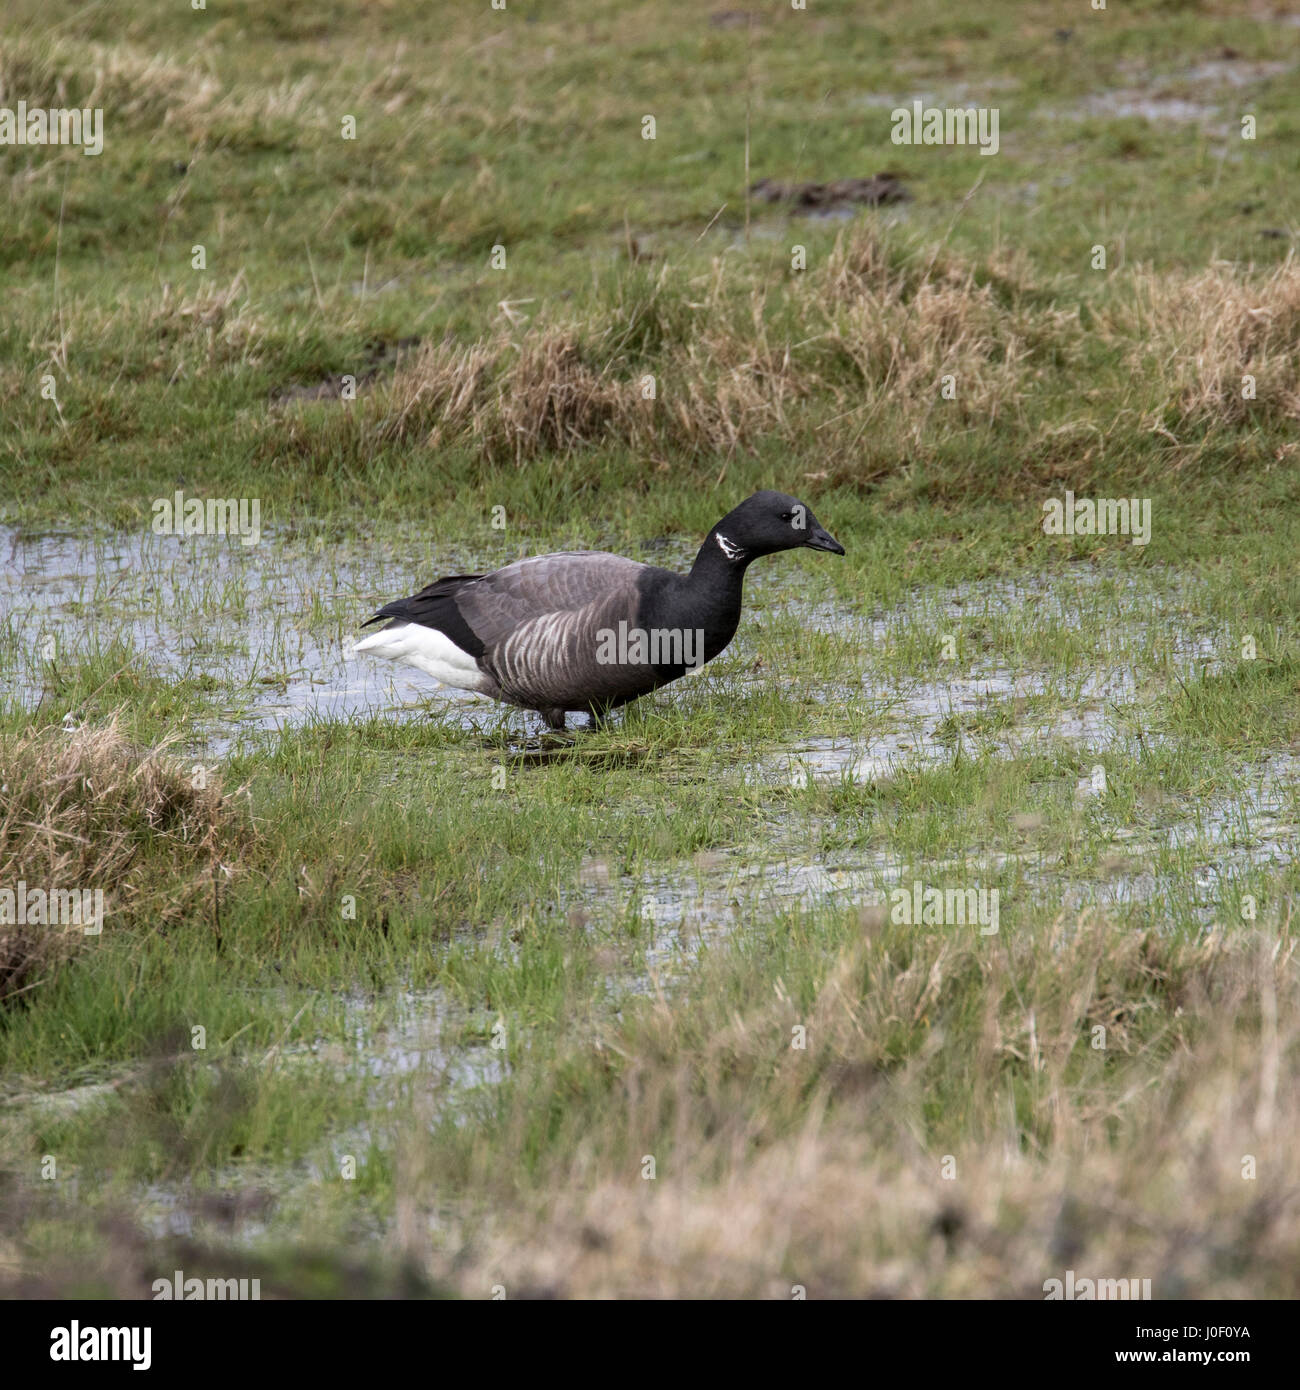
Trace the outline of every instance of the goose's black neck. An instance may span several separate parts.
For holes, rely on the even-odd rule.
[[[706,659],[710,659],[728,645],[738,626],[742,606],[744,574],[753,556],[737,549],[723,533],[724,545],[719,542],[716,527],[704,541],[688,574],[677,576],[676,582],[670,585],[661,610],[664,626],[703,631]]]
[[[710,531],[700,548],[687,579],[694,591],[733,595],[739,601],[746,569],[755,556],[738,545],[722,532],[719,526]]]

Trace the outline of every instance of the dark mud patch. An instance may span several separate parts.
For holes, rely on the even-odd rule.
[[[824,211],[855,206],[880,206],[909,201],[912,195],[897,175],[883,171],[868,178],[852,177],[825,183],[789,183],[764,177],[751,185],[750,194],[758,201],[771,204],[785,204],[804,211]]]

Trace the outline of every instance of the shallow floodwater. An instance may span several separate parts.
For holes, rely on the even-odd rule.
[[[263,536],[257,545],[243,546],[237,537],[158,537],[150,533],[103,536],[47,535],[28,537],[0,530],[0,547],[8,558],[0,588],[0,608],[11,646],[9,690],[27,707],[36,707],[59,660],[123,644],[162,674],[217,681],[225,703],[193,749],[213,755],[225,752],[241,733],[289,727],[313,719],[350,719],[429,699],[471,728],[488,708],[481,701],[439,687],[415,670],[347,655],[362,623],[384,602],[413,592],[439,573],[453,572],[459,558],[444,551],[436,558],[416,542],[401,556],[386,544],[361,545]],[[46,661],[41,648],[53,638],[54,661]]]
[[[57,680],[59,662],[121,645],[158,675],[209,681],[216,708],[187,743],[196,754],[219,755],[234,745],[317,720],[450,718],[472,736],[499,728],[503,717],[524,730],[532,717],[439,685],[417,671],[349,653],[362,621],[386,600],[411,592],[436,575],[490,569],[548,543],[507,542],[485,529],[481,549],[453,550],[412,533],[382,541],[267,532],[252,546],[235,537],[173,537],[142,533],[28,535],[0,530],[6,563],[0,583],[0,674],[13,699],[34,710]],[[772,679],[747,673],[749,654],[766,651],[768,619],[794,616],[801,628],[830,635],[862,658],[861,674],[805,685],[800,692],[820,704],[868,709],[867,732],[849,737],[814,736],[738,757],[739,777],[750,786],[798,786],[810,781],[873,783],[964,757],[1020,757],[1057,741],[1089,750],[1139,753],[1160,741],[1135,712],[1144,688],[1216,670],[1227,634],[1198,611],[1194,581],[1157,569],[1105,574],[1083,565],[1046,576],[919,590],[894,606],[806,600],[808,575],[773,565],[753,571],[747,582],[747,616],[734,647],[745,659],[738,681]],[[793,906],[876,904],[907,867],[886,852],[830,857],[807,845],[809,828],[792,825],[759,848],[739,846],[621,883],[579,881],[557,906],[624,912],[629,902],[654,939],[645,957],[652,969],[744,914]],[[1294,758],[1273,759],[1243,793],[1200,808],[1195,817],[1121,846],[1130,859],[1183,843],[1211,846],[1200,876],[1208,884],[1225,872],[1245,837],[1251,862],[1286,862],[1290,856]],[[1067,631],[1083,609],[1100,622],[1100,635],[1084,669],[1048,669],[1028,661],[1016,669],[976,651],[949,668],[874,655],[908,637],[1015,621]],[[1088,875],[1063,889],[1069,903],[1134,901],[1161,891],[1152,873]],[[694,548],[672,540],[644,546],[640,557],[684,569]],[[1025,858],[1023,879],[1059,888],[1064,881],[1057,866]]]
[[[438,684],[413,668],[349,654],[363,624],[382,603],[410,594],[440,575],[490,570],[548,545],[505,542],[488,531],[473,554],[410,536],[394,541],[334,540],[263,532],[257,544],[245,546],[237,536],[158,537],[149,531],[105,535],[25,534],[0,527],[0,553],[6,558],[0,583],[0,674],[11,697],[32,710],[57,680],[57,665],[122,644],[163,676],[213,681],[221,696],[221,708],[186,744],[191,751],[212,756],[224,754],[246,734],[290,728],[317,720],[346,720],[418,707],[476,732],[497,727],[506,707]],[[683,557],[662,546],[649,548],[643,558],[674,564]]]
[[[663,977],[688,964],[700,947],[721,940],[761,914],[819,909],[888,908],[893,891],[918,879],[928,884],[974,886],[1002,883],[1003,930],[1014,929],[1014,912],[1021,903],[1049,901],[1070,912],[1090,908],[1113,910],[1140,903],[1185,914],[1205,928],[1215,924],[1219,893],[1225,883],[1254,869],[1279,869],[1294,862],[1300,829],[1300,757],[1287,752],[1244,769],[1238,790],[1135,827],[1115,825],[1105,828],[1106,855],[1100,864],[1066,867],[1055,852],[972,852],[962,857],[915,861],[883,848],[824,852],[806,828],[760,858],[738,851],[700,855],[672,870],[610,880],[607,866],[589,865],[579,889],[566,899],[566,906],[605,911],[622,921],[631,908],[651,941],[645,952],[647,970]],[[1091,791],[1081,786],[1077,797],[1085,802]],[[648,973],[639,979],[641,989],[651,984]]]
[[[243,734],[289,728],[319,719],[349,719],[419,707],[479,732],[512,715],[494,702],[441,686],[417,670],[350,653],[363,623],[383,602],[407,595],[441,574],[488,570],[548,546],[546,541],[505,543],[489,532],[473,552],[434,545],[415,535],[374,542],[264,533],[257,545],[244,546],[237,537],[169,537],[143,533],[28,535],[0,527],[0,676],[10,697],[32,710],[57,683],[59,665],[121,645],[159,675],[210,681],[220,707],[197,736],[207,741],[198,751],[222,753]],[[1057,717],[1060,733],[1081,738],[1105,735],[1104,702],[1131,697],[1137,676],[1129,665],[1100,653],[1104,664],[1066,688],[1033,671],[1013,672],[972,659],[929,683],[900,676],[853,685],[831,684],[811,692],[820,701],[877,699],[888,713],[879,745],[860,745],[846,755],[818,741],[790,749],[790,762],[818,772],[841,771],[856,758],[864,776],[944,736],[932,726],[997,696],[1069,698],[1073,711]],[[921,594],[890,610],[871,611],[843,604],[803,602],[807,577],[773,566],[752,571],[746,583],[747,615],[794,612],[802,625],[849,640],[868,653],[899,631],[919,623],[1007,615],[1031,603],[1043,621],[1062,621],[1098,585],[1094,574],[1081,570],[1026,583],[999,581]],[[1125,581],[1110,599],[1138,612],[1146,628],[1170,615],[1181,594],[1177,581],[1165,577]],[[1181,625],[1170,655],[1188,670],[1211,659],[1218,637]],[[662,541],[642,548],[638,558],[679,568],[688,567],[694,547]],[[743,625],[733,650],[760,648],[752,623]],[[1040,736],[1029,722],[1024,737]]]
[[[789,672],[789,688],[819,708],[863,710],[851,736],[816,735],[735,753],[736,781],[749,788],[876,783],[963,758],[1018,758],[1052,745],[1137,758],[1161,740],[1144,722],[1143,703],[1178,680],[1214,671],[1232,643],[1189,577],[1152,568],[1106,574],[1084,565],[1040,577],[921,590],[892,605],[821,599],[805,571],[773,565],[749,576],[746,612],[726,682],[768,683],[791,625],[842,644],[830,679]],[[349,654],[362,622],[380,605],[443,574],[484,570],[555,545],[553,538],[507,543],[488,532],[472,551],[436,546],[415,534],[376,541],[265,533],[254,547],[221,537],[29,535],[0,530],[0,678],[10,698],[33,711],[58,687],[59,664],[117,647],[163,678],[203,680],[213,708],[185,745],[211,757],[317,720],[449,718],[472,739],[510,724],[518,732],[538,727],[531,717],[438,685],[417,671]],[[592,858],[552,905],[611,948],[610,999],[660,989],[707,947],[774,913],[826,908],[884,911],[900,883],[998,883],[1005,889],[1001,931],[1014,931],[1017,905],[1031,900],[1071,912],[1156,905],[1190,923],[1210,926],[1226,881],[1293,862],[1299,818],[1297,753],[1288,749],[1240,770],[1233,790],[1199,805],[1166,806],[1131,825],[1109,822],[1097,803],[1105,861],[1067,865],[1045,850],[970,850],[958,859],[912,863],[878,833],[859,848],[823,849],[816,820],[774,797],[768,837],[625,875]],[[344,1037],[286,1046],[279,1055],[286,1066],[326,1068],[365,1087],[377,1112],[430,1093],[459,1114],[458,1097],[503,1078],[506,1063],[485,1038],[493,1020],[467,1018],[437,989],[344,997]],[[906,652],[930,652],[942,634],[1020,625],[1032,633],[1070,632],[1083,613],[1098,635],[1084,663],[1008,662],[1005,640],[968,651],[951,667]],[[207,1220],[235,1225],[234,1239],[255,1240],[265,1229],[258,1206],[159,1184],[142,1195],[142,1215],[158,1234],[191,1234]],[[372,1138],[363,1128],[334,1136],[326,1153],[295,1174],[266,1175],[266,1191],[328,1176],[341,1154],[364,1152]],[[103,1102],[128,1075],[9,1102],[71,1108]],[[651,562],[686,568],[694,548],[671,540],[631,552]],[[1085,812],[1093,791],[1085,777],[1073,791]]]

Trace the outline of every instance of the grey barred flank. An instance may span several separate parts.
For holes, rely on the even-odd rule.
[[[617,629],[603,628],[597,634],[597,661],[602,664],[649,666],[683,666],[694,669],[704,664],[704,632],[702,628],[689,629],[631,628],[624,622],[619,622]]]

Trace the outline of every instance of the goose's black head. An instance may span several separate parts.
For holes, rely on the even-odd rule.
[[[714,528],[710,538],[730,561],[745,563],[758,556],[803,547],[844,555],[844,548],[821,526],[808,506],[795,498],[775,491],[758,491],[730,512]]]

